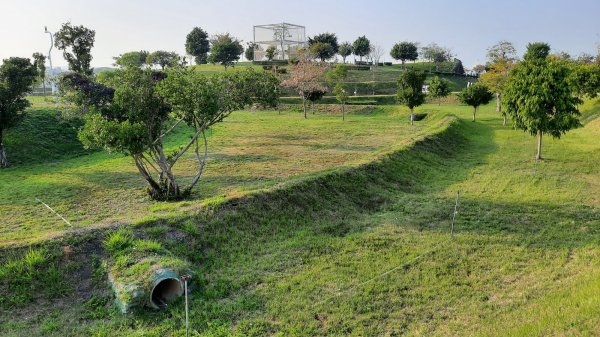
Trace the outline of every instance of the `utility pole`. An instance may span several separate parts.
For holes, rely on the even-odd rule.
[[[48,54],[48,58],[50,67],[50,72],[51,86],[52,94],[56,93],[55,92],[55,88],[53,78],[53,68],[52,64],[51,53],[53,46],[53,34],[49,31],[48,30],[46,26],[45,27],[45,33],[49,34],[50,38],[50,46]]]
[[[53,35],[47,28],[47,26],[45,26],[45,33],[49,34],[50,38],[50,46],[48,54],[48,58],[50,67],[50,74],[49,78],[50,78],[51,89],[52,95],[54,99],[54,103],[55,109],[58,108],[58,105],[56,93],[56,87],[54,79],[54,74],[51,57],[51,53],[53,46]]]

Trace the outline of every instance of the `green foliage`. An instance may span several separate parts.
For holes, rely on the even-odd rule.
[[[332,86],[334,86],[339,83],[343,83],[346,79],[348,75],[348,66],[344,64],[336,64],[334,68],[327,71],[326,75],[326,79],[328,83]]]
[[[32,57],[34,62],[33,63],[34,67],[36,68],[39,80],[45,87],[44,80],[45,82],[46,72],[46,65],[45,67],[46,56],[40,53],[36,52],[37,53],[33,53]]]
[[[572,74],[572,78],[571,80],[573,84],[575,93],[578,95],[593,98],[597,97],[600,92],[600,64],[592,63],[586,63],[578,62],[570,64]]]
[[[550,47],[544,43],[534,43],[529,45],[523,61],[510,73],[503,99],[507,112],[512,118],[516,127],[539,137],[538,144],[538,159],[541,159],[541,134],[547,134],[557,138],[566,132],[580,125],[579,118],[580,113],[577,106],[583,102],[575,95],[575,89],[571,82],[572,71],[563,61],[547,58]]]
[[[57,266],[56,256],[51,256],[46,250],[29,248],[24,254],[17,255],[0,262],[0,289],[4,289],[0,294],[0,308],[5,309],[20,307],[36,299],[42,298],[48,300],[64,296],[72,287],[66,282],[64,273]]]
[[[435,76],[429,82],[428,90],[431,97],[436,99],[441,100],[441,98],[447,97],[451,92],[451,85],[449,81],[445,79]]]
[[[249,61],[253,61],[254,59],[254,52],[260,48],[260,45],[257,44],[253,42],[248,42],[245,50],[244,53],[245,58]]]
[[[118,56],[113,58],[115,61],[115,65],[122,68],[133,67],[141,67],[146,64],[149,54],[149,52],[143,50],[141,51],[135,51],[127,52]]]
[[[160,66],[163,70],[168,67],[174,67],[178,65],[181,61],[181,57],[177,53],[173,52],[169,52],[161,50],[150,53],[147,57],[146,63],[150,65],[156,65]]]
[[[402,73],[399,77],[397,83],[398,84],[397,99],[398,103],[405,105],[411,110],[415,107],[419,106],[425,102],[425,95],[423,92],[423,87],[426,77],[425,73],[419,71],[409,70]]]
[[[352,45],[353,54],[359,56],[361,61],[362,61],[362,57],[367,56],[371,51],[371,45],[370,41],[365,37],[367,36],[363,36],[359,37],[354,41]]]
[[[314,56],[315,57],[321,59],[321,61],[325,61],[332,58],[335,54],[333,47],[330,44],[322,42],[316,42],[310,45],[310,51]]]
[[[74,26],[69,22],[63,24],[61,28],[54,36],[54,44],[58,49],[63,51],[63,56],[67,62],[71,71],[82,75],[89,76],[93,76],[93,70],[91,67],[91,62],[92,58],[91,51],[94,45],[95,35],[95,31],[82,26]]]
[[[309,47],[312,47],[314,44],[321,43],[327,44],[331,46],[332,54],[325,58],[328,59],[332,57],[339,52],[339,47],[338,42],[336,34],[332,33],[322,33],[316,35],[311,38],[309,37],[308,39]]]
[[[484,105],[490,102],[493,98],[493,94],[484,84],[480,83],[476,83],[466,88],[458,95],[459,101],[470,106],[474,107],[473,116],[473,121],[475,121],[475,117],[477,109],[480,105]]]
[[[244,49],[239,40],[228,33],[224,34],[219,34],[210,39],[211,46],[210,53],[208,57],[208,62],[216,64],[217,62],[226,68],[229,66],[233,66],[235,61],[238,61]]]
[[[0,168],[8,167],[8,162],[4,147],[3,139],[5,130],[13,127],[22,120],[25,114],[25,109],[29,106],[29,102],[25,98],[25,94],[29,91],[29,87],[33,84],[38,73],[34,65],[26,58],[11,57],[11,58],[4,60],[0,68]]]
[[[463,75],[465,74],[465,71],[461,60],[456,58],[454,60],[452,71],[454,74]]]
[[[107,251],[114,255],[116,255],[127,251],[133,247],[134,240],[133,233],[131,230],[123,228],[109,233],[103,243],[104,246]]]
[[[532,62],[536,60],[541,60],[545,59],[549,56],[550,48],[549,44],[542,42],[536,42],[527,44],[527,50],[524,56],[524,60]]]
[[[450,61],[452,57],[452,52],[447,48],[439,46],[435,43],[432,43],[422,48],[421,54],[423,58],[432,62],[439,63]]]
[[[266,56],[268,61],[271,61],[277,56],[278,52],[277,47],[273,46],[269,46],[265,51],[265,56]]]
[[[344,42],[339,45],[338,53],[342,58],[344,63],[346,63],[346,58],[352,54],[353,53],[353,49],[352,44],[351,44],[348,42]]]
[[[394,44],[390,52],[391,57],[396,60],[400,60],[403,64],[407,61],[415,61],[419,56],[418,52],[418,48],[416,43],[405,41],[398,43]]]
[[[339,47],[336,34],[331,33],[322,33],[308,39],[309,49],[314,56],[324,61],[332,58],[339,52]]]
[[[185,49],[187,54],[194,56],[196,64],[207,64],[207,55],[210,49],[208,34],[204,30],[199,27],[194,27],[190,33],[186,37]]]

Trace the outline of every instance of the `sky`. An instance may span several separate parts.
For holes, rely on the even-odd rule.
[[[185,37],[193,27],[198,26],[211,34],[228,32],[246,42],[253,40],[253,25],[287,22],[305,26],[309,37],[324,32],[336,33],[339,42],[352,41],[362,34],[385,49],[384,61],[392,61],[389,52],[393,44],[400,41],[414,41],[423,46],[433,42],[451,49],[467,68],[486,61],[486,49],[501,40],[507,40],[513,43],[521,56],[528,42],[547,41],[554,51],[565,51],[576,57],[581,51],[596,55],[600,36],[600,0],[505,0],[501,1],[475,0],[420,0],[355,1],[302,0],[296,1],[268,0],[260,1],[226,0],[44,0],[0,0],[0,59],[16,56],[29,57],[35,52],[49,53],[49,36],[44,33],[44,26],[54,33],[63,23],[69,21],[76,25],[83,25],[96,31],[96,41],[92,51],[94,67],[111,66],[115,55],[134,50],[168,50],[184,54]],[[60,51],[52,49],[53,66],[67,66]]]

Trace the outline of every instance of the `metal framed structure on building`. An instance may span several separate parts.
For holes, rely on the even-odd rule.
[[[276,54],[273,60],[288,60],[296,56],[298,49],[306,47],[306,30],[304,26],[287,23],[281,23],[277,24],[271,24],[254,26],[254,41],[255,45],[254,52],[254,61],[263,61],[267,60],[266,53],[267,49],[272,46],[276,48]]]

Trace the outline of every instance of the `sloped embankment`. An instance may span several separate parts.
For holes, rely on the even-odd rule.
[[[206,305],[260,282],[261,272],[272,272],[292,267],[295,262],[289,259],[279,259],[278,265],[256,266],[253,274],[235,284],[222,285],[215,275],[225,273],[232,268],[245,268],[236,263],[249,257],[270,254],[269,247],[292,237],[308,233],[337,237],[363,230],[364,224],[354,221],[368,214],[385,208],[399,190],[408,193],[421,191],[429,178],[428,170],[437,169],[464,143],[461,133],[461,123],[453,116],[428,117],[432,126],[427,134],[417,136],[411,144],[399,146],[382,155],[378,160],[357,167],[335,170],[301,182],[270,191],[257,193],[203,208],[195,214],[179,218],[167,218],[140,224],[134,228],[134,236],[150,249],[147,253],[168,251],[170,256],[187,261],[191,264],[194,277],[191,283],[198,293],[195,304]],[[108,290],[106,270],[113,266],[115,257],[103,243],[106,231],[96,231],[47,243],[28,250],[0,252],[0,310],[11,315],[1,314],[0,333],[5,323],[26,315],[38,320],[56,310],[65,321],[63,325],[71,328],[84,318],[90,321],[111,318],[113,296]],[[146,324],[156,324],[169,315],[153,314]],[[277,252],[295,255],[294,246]],[[176,303],[170,310],[181,310]],[[126,263],[118,266],[124,269],[130,267]],[[211,320],[209,313],[204,319]]]

